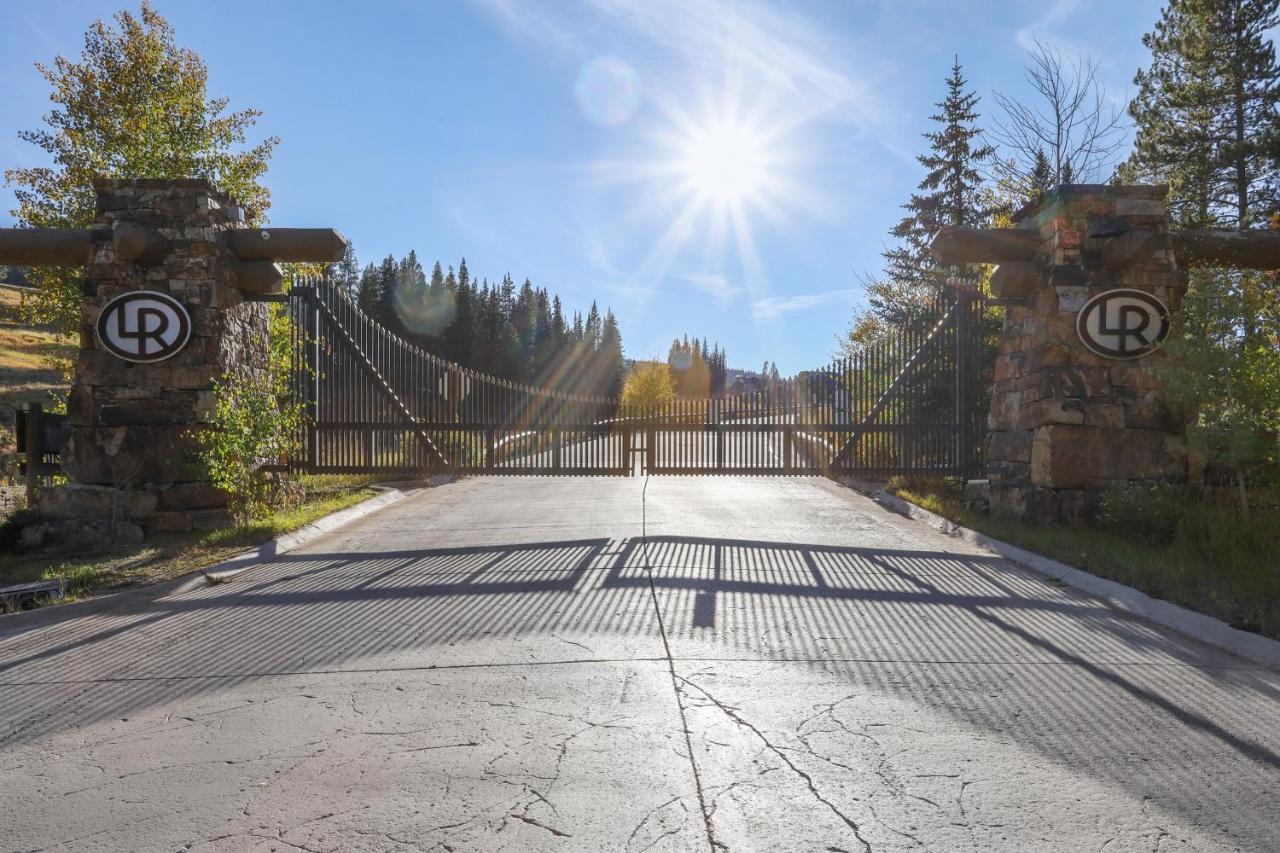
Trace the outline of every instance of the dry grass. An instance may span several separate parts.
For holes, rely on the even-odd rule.
[[[54,358],[68,359],[74,357],[76,349],[74,342],[43,329],[18,322],[17,311],[22,294],[9,287],[0,287],[0,453],[12,451],[14,414],[22,406],[29,403],[41,403],[49,407],[66,390],[67,384],[52,362]]]

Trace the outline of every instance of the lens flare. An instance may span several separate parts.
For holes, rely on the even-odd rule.
[[[422,335],[440,335],[452,321],[456,313],[456,308],[451,294],[446,291],[437,293],[424,290],[420,292],[407,293],[403,291],[397,291],[394,295],[394,309],[400,321],[407,330]]]
[[[606,126],[618,126],[624,124],[633,117],[639,105],[641,94],[640,77],[631,66],[616,57],[604,56],[592,60],[585,65],[579,75],[575,88],[575,96],[579,106],[585,116],[594,123]]]

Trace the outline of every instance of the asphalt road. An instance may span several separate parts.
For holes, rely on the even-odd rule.
[[[113,609],[34,628],[0,618],[0,850],[907,851],[1272,851],[1280,849],[1280,675],[1178,638],[896,516],[825,479],[654,478],[644,479],[478,478],[423,492],[224,584],[156,598],[122,597]]]

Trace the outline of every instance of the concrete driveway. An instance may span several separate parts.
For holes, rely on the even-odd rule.
[[[28,629],[0,619],[0,850],[904,851],[1273,851],[1280,848],[1280,676],[1131,619],[883,509],[821,478],[477,479],[423,492],[224,584],[166,597],[122,597],[113,609]]]

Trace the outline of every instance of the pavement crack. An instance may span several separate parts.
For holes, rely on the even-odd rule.
[[[480,742],[471,741],[454,743],[436,744],[399,750],[400,753],[410,753],[452,748],[464,748],[480,746]]]
[[[564,643],[578,647],[593,655],[595,654],[594,650],[582,643],[575,641],[553,634],[552,637]]]
[[[862,846],[864,853],[872,853],[872,845],[862,836],[860,826],[820,792],[810,775],[794,763],[787,754],[787,750],[772,743],[761,730],[742,717],[735,708],[720,701],[704,688],[686,679],[676,676],[681,683],[697,691],[739,726],[755,734],[757,738],[793,772],[803,780],[813,796],[846,824],[852,831],[856,839]]]
[[[956,803],[959,812],[959,816],[963,819],[967,819],[967,813],[963,801],[964,795],[968,786],[975,783],[971,780],[961,781],[958,793],[956,799]]]
[[[510,814],[511,817],[524,823],[544,830],[557,837],[566,838],[574,837],[572,835],[542,823],[533,818],[523,814]]]
[[[285,845],[296,850],[306,851],[304,853],[336,853],[337,848],[322,849],[311,847],[286,840],[281,837],[279,831],[275,836],[251,831],[246,834],[254,837]]]
[[[679,825],[663,832],[642,848],[636,848],[635,853],[641,853],[654,847],[663,839],[676,834],[684,826],[688,811],[681,796],[676,796],[649,810],[635,826],[625,842],[624,847],[628,851],[632,850],[632,844],[635,840],[637,835],[653,817],[674,803],[679,803],[682,813],[682,819]]]
[[[727,846],[717,841],[700,774],[695,758],[686,710],[681,697],[681,692],[663,616],[657,598],[652,565],[649,559],[647,536],[647,490],[650,475],[646,474],[641,493],[641,533],[640,542],[644,569],[648,584],[649,594],[662,644],[683,733],[707,840],[711,853],[715,853],[719,850],[728,850]]]

